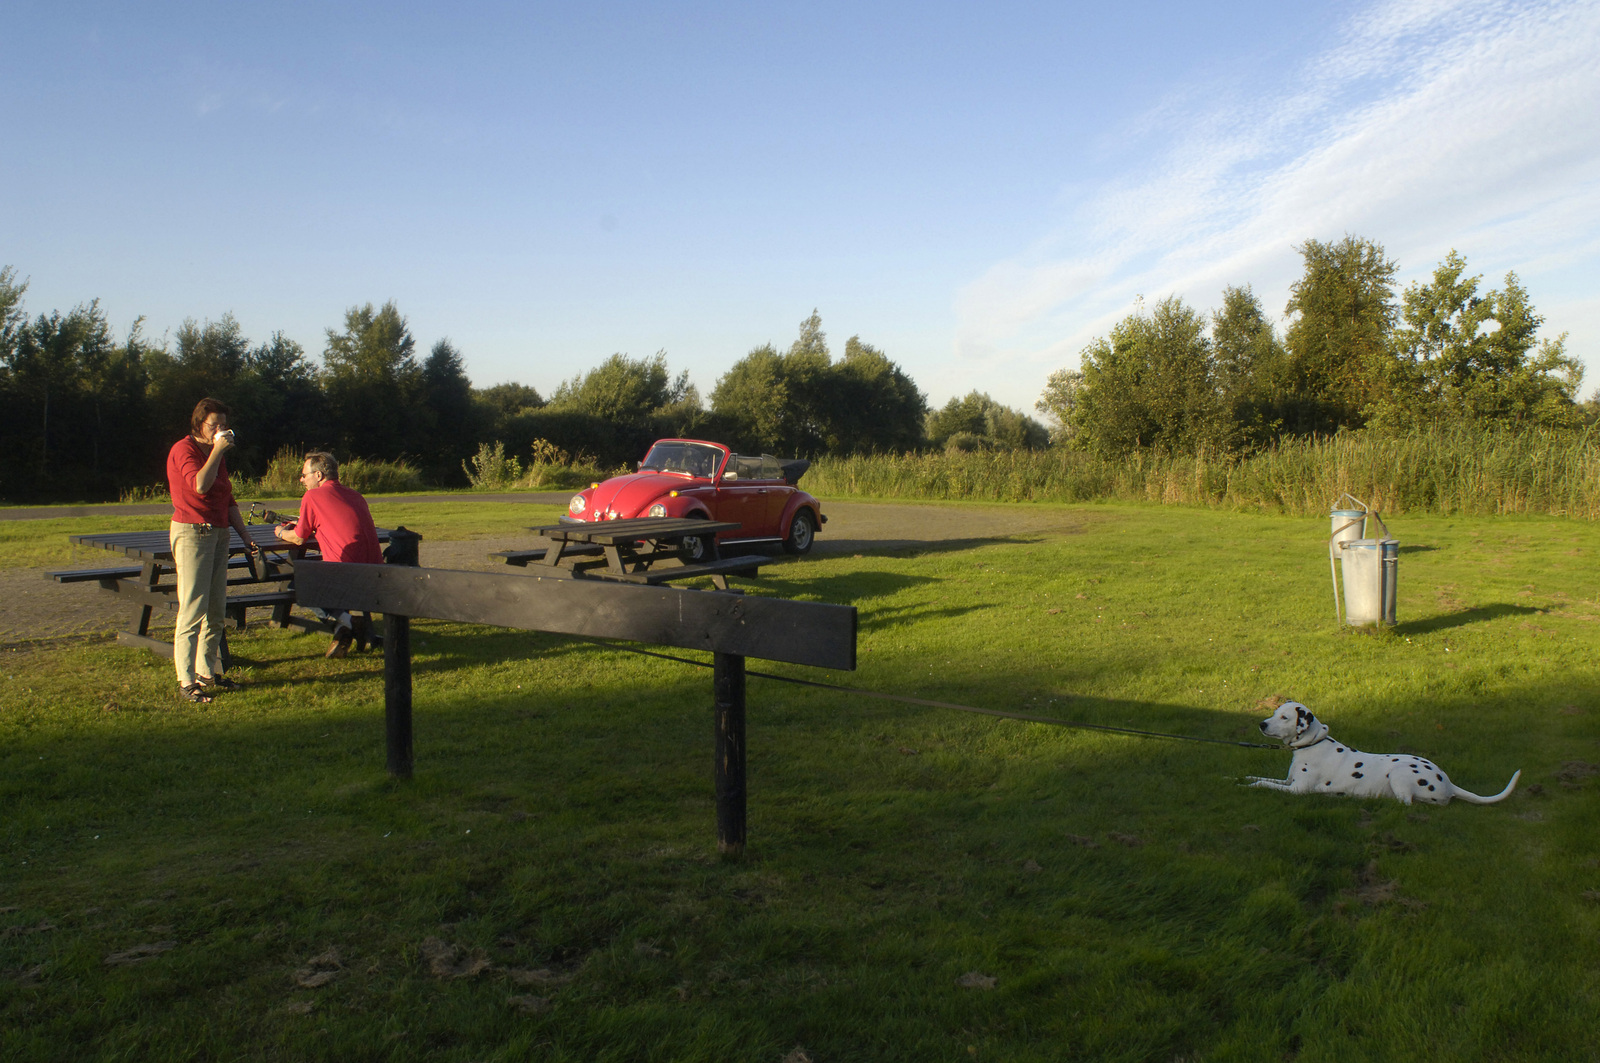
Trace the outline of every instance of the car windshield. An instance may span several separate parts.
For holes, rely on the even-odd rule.
[[[662,442],[654,444],[639,467],[640,471],[653,471],[679,473],[708,479],[713,476],[721,459],[721,451],[714,447],[702,444],[683,442]]]

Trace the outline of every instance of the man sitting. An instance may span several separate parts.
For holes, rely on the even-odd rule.
[[[359,493],[340,484],[337,460],[330,453],[313,451],[306,455],[300,479],[307,489],[301,501],[299,520],[292,530],[279,525],[273,529],[277,538],[293,545],[302,545],[309,539],[315,539],[324,561],[374,564],[383,563],[376,531],[366,500]],[[354,622],[348,610],[339,614],[333,641],[325,656],[341,659],[347,655],[353,636]],[[360,619],[364,629],[369,619],[364,614]]]

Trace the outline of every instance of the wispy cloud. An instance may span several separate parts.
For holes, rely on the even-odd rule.
[[[1378,239],[1409,273],[1422,273],[1454,246],[1478,269],[1557,277],[1577,270],[1592,283],[1600,244],[1600,5],[1586,0],[1396,0],[1365,9],[1346,23],[1335,45],[1311,59],[1268,99],[1218,102],[1215,92],[1174,96],[1149,116],[1146,135],[1166,135],[1169,145],[1136,174],[1070,199],[1056,228],[962,288],[957,299],[957,355],[1015,368],[1017,378],[1076,362],[1078,350],[1131,308],[1135,295],[1179,294],[1200,307],[1217,305],[1224,285],[1252,283],[1271,312],[1281,308],[1300,264],[1293,245],[1350,232]]]

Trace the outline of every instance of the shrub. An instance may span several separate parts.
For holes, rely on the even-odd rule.
[[[944,449],[951,453],[970,453],[990,448],[984,437],[970,432],[961,431],[950,435],[946,441]]]
[[[497,440],[492,446],[487,443],[480,444],[478,452],[470,461],[470,468],[467,462],[462,462],[462,467],[473,487],[478,489],[501,490],[513,487],[522,476],[522,466],[515,456],[507,457],[503,443]]]
[[[272,457],[261,477],[255,481],[242,481],[236,484],[236,489],[248,484],[256,488],[252,493],[268,496],[300,496],[303,492],[303,486],[300,482],[300,474],[304,464],[304,452],[292,447],[283,447]],[[345,481],[341,469],[341,482]]]

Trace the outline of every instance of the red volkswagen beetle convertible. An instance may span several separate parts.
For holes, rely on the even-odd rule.
[[[663,439],[653,444],[635,473],[611,478],[573,496],[562,522],[588,522],[630,518],[661,517],[694,518],[738,523],[740,528],[720,534],[715,543],[689,541],[697,561],[715,556],[717,545],[760,542],[781,543],[786,551],[800,556],[810,551],[817,531],[826,520],[816,499],[795,485],[811,463],[804,460],[782,461],[769,455],[737,455],[721,444],[687,439]]]

